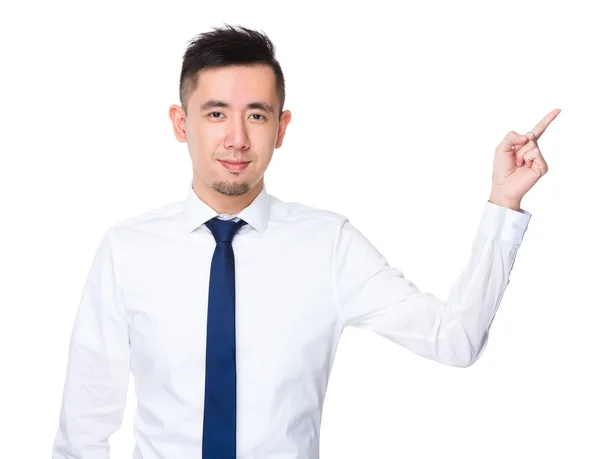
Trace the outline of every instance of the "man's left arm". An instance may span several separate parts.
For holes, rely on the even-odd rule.
[[[537,145],[537,140],[561,110],[554,110],[524,136],[511,130],[496,149],[490,197],[486,204],[472,247],[471,256],[461,274],[453,283],[448,300],[444,302],[430,293],[422,291],[398,269],[390,266],[383,255],[346,219],[339,228],[334,249],[334,288],[340,316],[343,324],[372,330],[419,355],[449,365],[463,367],[469,366],[479,358],[486,346],[489,329],[509,281],[509,276],[531,214],[520,208],[521,198],[549,169]]]
[[[450,366],[469,367],[480,357],[487,343],[488,332],[509,281],[509,276],[531,214],[526,211],[517,211],[486,202],[472,247],[470,257],[458,278],[454,281],[447,302],[422,289],[405,277],[400,269],[389,265],[386,259],[361,232],[346,219],[339,228],[334,253],[334,286],[342,325],[371,330],[418,355]]]

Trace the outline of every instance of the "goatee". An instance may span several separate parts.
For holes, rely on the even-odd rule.
[[[234,196],[241,195],[247,193],[250,189],[249,183],[243,182],[240,183],[236,182],[220,181],[216,181],[211,184],[211,186],[214,190],[220,193],[225,195]]]

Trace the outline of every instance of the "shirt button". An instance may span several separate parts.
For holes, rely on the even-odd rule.
[[[519,227],[517,223],[513,223],[512,226],[513,229],[518,229]]]

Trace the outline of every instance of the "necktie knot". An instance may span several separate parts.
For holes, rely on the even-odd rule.
[[[236,223],[233,219],[229,220],[223,220],[216,217],[214,217],[205,223],[207,227],[211,232],[217,243],[222,242],[232,242],[232,240],[238,230],[247,223],[241,219]]]

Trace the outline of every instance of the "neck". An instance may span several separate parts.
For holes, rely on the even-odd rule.
[[[194,177],[192,185],[195,193],[204,203],[220,214],[236,214],[251,204],[262,190],[264,186],[264,177],[261,177],[260,181],[247,192],[242,195],[233,196],[221,194]]]

